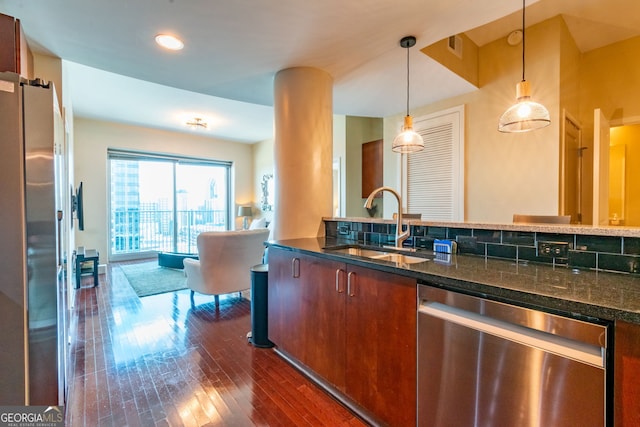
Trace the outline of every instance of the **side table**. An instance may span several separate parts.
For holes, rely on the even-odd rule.
[[[86,250],[79,250],[75,255],[75,277],[76,281],[75,286],[76,290],[80,288],[81,280],[81,276],[91,274],[93,277],[94,287],[99,286],[98,269],[99,254],[97,250],[93,249]]]

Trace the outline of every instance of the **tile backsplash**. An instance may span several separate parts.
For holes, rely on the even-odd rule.
[[[447,239],[456,240],[459,253],[489,257],[563,265],[570,267],[617,272],[631,274],[640,274],[640,237],[606,236],[541,232],[533,231],[514,231],[510,230],[444,227],[438,227],[422,225],[410,225],[410,238],[404,242],[404,246],[420,249],[432,249],[434,239]],[[392,224],[325,220],[325,228],[326,236],[350,240],[360,244],[387,245],[394,245],[396,225]],[[541,256],[538,246],[539,242],[555,242],[569,248],[566,257]]]

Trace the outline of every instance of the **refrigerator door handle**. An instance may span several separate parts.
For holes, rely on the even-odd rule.
[[[58,223],[57,230],[57,255],[56,253],[58,269],[58,274],[60,274],[63,267],[63,263],[62,240],[62,229],[63,211],[58,209],[57,214],[57,219]]]

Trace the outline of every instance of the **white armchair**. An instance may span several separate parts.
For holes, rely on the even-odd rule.
[[[251,281],[250,268],[261,263],[265,247],[264,243],[269,237],[269,229],[255,229],[257,230],[237,231],[202,232],[197,236],[198,260],[184,258],[184,271],[187,277],[186,285],[191,289],[191,304],[194,305],[194,293],[198,292],[204,294],[215,295],[215,304],[219,305],[219,295],[246,290],[251,287]]]

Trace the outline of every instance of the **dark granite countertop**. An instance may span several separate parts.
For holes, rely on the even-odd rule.
[[[404,218],[403,224],[422,226],[485,229],[498,229],[508,231],[524,231],[548,233],[555,233],[576,234],[600,236],[613,236],[640,237],[640,227],[608,226],[577,225],[575,224],[555,224],[511,223],[507,224],[503,223],[457,222],[448,221],[426,221],[415,219],[408,219]],[[397,224],[395,219],[352,217],[324,217],[323,221],[339,221],[387,224]]]
[[[416,278],[432,285],[488,297],[496,300],[513,302],[527,306],[579,317],[588,317],[609,320],[620,320],[640,324],[640,277],[633,275],[573,269],[568,267],[526,263],[468,255],[452,255],[450,262],[430,260],[426,262],[399,265],[392,262],[336,253],[330,249],[357,243],[321,237],[273,241],[268,242],[270,246],[277,246],[330,259],[339,260],[362,266]],[[425,251],[415,255],[433,258],[433,252]]]

